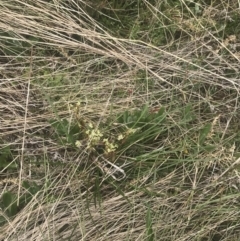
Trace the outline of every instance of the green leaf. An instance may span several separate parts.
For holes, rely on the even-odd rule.
[[[10,192],[5,192],[2,196],[2,200],[4,208],[6,209],[7,213],[9,216],[13,216],[17,214],[17,207],[16,196]]]
[[[31,183],[30,183],[27,181],[23,181],[22,186],[28,191],[25,194],[20,197],[19,202],[19,209],[21,209],[25,207],[32,199],[34,195],[35,195],[41,190],[41,186],[37,185],[35,182]]]
[[[58,137],[61,141],[63,143],[73,144],[74,146],[76,139],[77,141],[77,134],[81,133],[80,132],[80,129],[78,125],[69,126],[71,125],[66,118],[61,120],[50,120],[50,123],[51,125],[54,129]]]
[[[189,122],[195,119],[195,116],[193,112],[192,105],[191,103],[187,105],[183,110],[183,118],[182,116],[184,123],[185,123]]]
[[[2,201],[5,208],[9,207],[11,205],[12,201],[12,194],[9,192],[5,192],[2,196]]]
[[[63,121],[59,120],[50,120],[50,123],[52,127],[53,127],[55,131],[59,136],[64,135],[65,135],[67,131],[67,127],[65,125],[67,124],[66,121],[62,120]]]
[[[7,219],[3,216],[0,215],[0,227],[2,227],[7,221]]]
[[[152,216],[150,207],[148,205],[148,208],[146,216],[146,225],[147,233],[146,231],[147,236],[147,240],[150,241],[154,241],[154,234],[152,224]]]
[[[8,170],[14,170],[18,167],[17,166],[15,162],[12,162],[12,155],[11,151],[10,146],[6,146],[1,149],[0,150],[0,170],[6,168],[6,166]]]
[[[24,180],[22,184],[22,185],[27,191],[30,187],[30,185],[28,181]]]
[[[210,132],[212,127],[211,123],[209,123],[205,125],[204,128],[201,129],[199,133],[199,145],[202,145],[204,142],[206,138]]]
[[[208,145],[201,147],[200,151],[201,150],[208,152],[211,152],[215,150],[216,148],[216,146],[212,145]]]
[[[165,112],[165,108],[163,107],[161,107],[158,112],[157,115],[158,116],[162,116]]]
[[[6,158],[10,156],[11,155],[11,151],[10,146],[6,146],[0,149],[0,154],[2,158]]]
[[[140,121],[143,121],[148,117],[149,113],[149,108],[147,104],[146,104],[140,112],[140,115],[138,119],[138,123]]]
[[[38,185],[34,182],[30,184],[28,181],[23,181],[22,185],[30,194],[34,195],[39,191],[41,190],[41,186]]]

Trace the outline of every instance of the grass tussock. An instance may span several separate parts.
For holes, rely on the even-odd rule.
[[[1,190],[0,205],[0,240],[159,240],[194,240],[198,241],[217,240],[239,240],[239,160],[240,156],[239,109],[239,40],[240,36],[239,25],[240,14],[238,1],[171,1],[60,1],[0,1],[1,16],[0,23],[0,179]]]

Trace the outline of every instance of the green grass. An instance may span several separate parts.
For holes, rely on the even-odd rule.
[[[55,1],[48,2],[16,1],[8,2],[0,1],[1,12],[0,37],[1,48],[0,95],[0,191],[0,239],[9,240],[42,240],[181,240],[239,240],[239,167],[240,147],[239,124],[239,35],[238,29],[239,1],[201,1],[195,2],[182,0],[170,1],[117,1],[73,2]]]

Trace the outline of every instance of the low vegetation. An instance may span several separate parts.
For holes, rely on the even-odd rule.
[[[240,6],[237,0],[222,1],[158,0],[139,0],[119,1],[115,0],[77,1],[54,0],[50,1],[0,1],[1,16],[0,23],[0,175],[0,240],[147,240],[216,241],[239,240],[240,130],[239,88],[240,58]]]

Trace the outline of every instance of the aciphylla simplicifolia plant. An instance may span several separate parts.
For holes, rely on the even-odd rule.
[[[128,137],[137,131],[139,129],[128,128],[125,126],[124,130],[116,134],[112,133],[108,128],[102,128],[101,123],[98,125],[94,125],[92,121],[88,120],[81,115],[81,109],[82,105],[79,101],[76,105],[72,105],[71,108],[74,118],[78,125],[81,131],[80,137],[75,142],[75,146],[80,149],[85,150],[91,158],[94,163],[100,168],[102,172],[116,180],[119,181],[125,178],[126,175],[123,169],[115,164],[116,154],[119,149]]]
[[[71,115],[72,113],[71,123],[66,119],[51,120],[51,126],[55,129],[58,139],[60,138],[61,143],[68,146],[73,146],[78,150],[87,154],[92,163],[94,163],[100,170],[106,178],[110,176],[117,181],[124,179],[126,175],[123,169],[128,164],[126,159],[123,164],[119,164],[122,155],[127,156],[132,161],[136,160],[136,155],[145,157],[144,146],[149,143],[156,142],[162,135],[166,134],[167,128],[164,124],[166,113],[163,107],[157,110],[153,109],[147,105],[143,106],[141,109],[133,111],[125,111],[114,118],[110,118],[104,121],[100,121],[96,124],[85,117],[82,110],[85,107],[79,102],[70,106]]]

